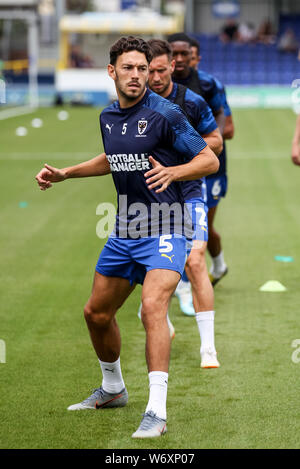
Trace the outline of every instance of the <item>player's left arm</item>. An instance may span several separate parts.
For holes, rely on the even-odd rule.
[[[169,185],[173,182],[175,182],[199,179],[210,174],[217,172],[219,168],[219,161],[216,155],[207,145],[204,149],[199,152],[190,162],[180,165],[166,167],[162,165],[151,156],[150,155],[149,160],[153,167],[153,169],[144,174],[149,190],[156,189],[155,193],[160,193],[166,190]]]
[[[232,139],[234,136],[235,129],[231,109],[228,103],[225,89],[223,86],[222,93],[223,104],[225,116],[225,124],[223,132],[223,138],[226,140]]]
[[[219,129],[218,128],[213,131],[207,134],[202,135],[203,138],[208,145],[213,151],[217,156],[222,152],[223,146],[223,141],[222,136]]]
[[[294,134],[293,138],[292,145],[291,157],[294,164],[300,166],[300,115],[298,115]]]
[[[229,140],[233,138],[234,136],[234,125],[232,115],[228,116],[226,116],[225,125],[223,132],[223,136],[224,140]]]
[[[217,123],[218,127],[219,128],[222,135],[224,134],[224,131],[226,119],[223,106],[216,111],[213,111],[213,114]]]
[[[232,112],[227,100],[226,91],[224,86],[219,82],[217,84],[223,107],[224,111],[225,120],[222,135],[224,140],[229,140],[233,138],[235,129],[234,130],[234,125],[233,121]]]
[[[215,80],[211,77],[211,85],[210,83],[211,88],[209,94],[210,98],[208,102],[208,103],[212,110],[215,120],[222,135],[224,131],[226,118],[225,113],[225,112],[222,100],[222,96]]]

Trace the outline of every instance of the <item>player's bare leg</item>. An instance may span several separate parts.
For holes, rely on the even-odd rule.
[[[105,362],[113,362],[118,359],[120,355],[121,343],[120,333],[115,316],[116,312],[123,304],[134,288],[130,284],[128,280],[117,277],[107,277],[95,272],[94,282],[93,286],[92,293],[84,309],[85,318],[90,334],[95,351],[99,359]]]
[[[141,317],[146,333],[146,359],[149,372],[158,370],[168,372],[170,349],[170,338],[169,329],[167,321],[167,315],[168,307],[171,296],[176,288],[180,277],[179,273],[169,270],[156,269],[148,272],[145,278],[142,293],[142,308]]]
[[[213,286],[227,273],[228,269],[226,263],[225,263],[222,249],[221,238],[220,234],[215,230],[214,225],[214,221],[217,209],[217,206],[211,207],[208,211],[208,226],[209,236],[207,248],[210,255],[212,259],[212,266],[210,270],[210,279]]]
[[[207,243],[203,241],[194,241],[194,246],[189,255],[185,267],[187,275],[191,283],[192,289],[194,308],[196,312],[213,310],[214,306],[214,294],[212,286],[209,280],[205,256],[205,254]]]
[[[143,438],[159,436],[166,432],[166,405],[167,395],[168,373],[171,343],[170,334],[167,319],[167,313],[170,299],[177,285],[180,278],[179,273],[169,270],[156,269],[149,271],[146,275],[142,292],[142,306],[141,317],[146,333],[146,358],[149,376],[149,399],[143,419],[140,426],[137,431],[133,434],[133,438]]]
[[[115,315],[118,310],[135,287],[131,287],[129,281],[121,278],[107,277],[95,272],[92,294],[87,303],[84,310],[85,317],[92,342],[100,363],[103,378],[102,385],[98,388],[85,400],[77,404],[70,406],[67,410],[76,410],[95,409],[109,407],[121,407],[127,404],[128,398],[128,394],[122,376],[120,361],[121,338]]]
[[[212,285],[209,278],[206,263],[205,254],[207,243],[203,241],[194,241],[194,245],[188,258],[186,264],[186,271],[192,287],[194,309],[195,309],[197,322],[201,340],[201,346],[200,350],[201,358],[201,368],[216,368],[220,366],[216,356],[214,337],[214,293]]]
[[[167,318],[168,326],[169,328],[169,332],[171,340],[173,340],[175,337],[175,329],[170,319],[169,314],[171,303],[172,298],[170,298],[168,307]],[[138,314],[139,319],[141,319],[141,316],[142,304],[141,302],[139,307]]]

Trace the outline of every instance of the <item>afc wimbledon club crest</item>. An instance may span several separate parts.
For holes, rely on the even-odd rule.
[[[148,124],[147,120],[139,120],[138,123],[138,129],[139,135],[140,135],[144,134],[147,128],[147,124]]]

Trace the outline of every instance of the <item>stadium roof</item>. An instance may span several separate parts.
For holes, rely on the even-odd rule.
[[[169,34],[180,30],[180,18],[171,16],[163,16],[155,12],[147,10],[147,11],[122,12],[116,13],[84,13],[80,15],[68,15],[63,17],[60,22],[60,29],[62,32],[79,33],[100,33],[107,34],[111,33],[132,34]]]

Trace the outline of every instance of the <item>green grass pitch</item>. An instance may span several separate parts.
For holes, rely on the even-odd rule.
[[[131,435],[137,428],[148,399],[148,381],[144,353],[144,331],[137,315],[141,290],[139,286],[118,314],[122,338],[121,359],[123,374],[129,393],[129,403],[125,408],[86,412],[67,412],[66,407],[86,397],[101,381],[100,368],[90,342],[83,316],[83,308],[91,290],[94,268],[104,242],[96,237],[96,208],[99,203],[116,199],[111,177],[66,181],[45,192],[39,191],[34,177],[45,162],[61,168],[94,156],[102,151],[97,109],[69,109],[70,119],[61,123],[57,118],[58,109],[40,109],[37,113],[0,121],[0,263],[0,338],[6,343],[6,363],[0,363],[0,448],[125,448],[129,449],[266,448],[299,448],[299,388],[300,364],[291,359],[298,354],[291,342],[300,338],[299,316],[300,306],[299,278],[300,262],[300,169],[291,164],[290,147],[296,116],[289,110],[234,110],[236,137],[228,145],[229,188],[227,198],[220,203],[216,224],[222,235],[225,256],[230,272],[215,288],[215,318],[216,344],[221,367],[217,370],[201,370],[199,352],[200,341],[195,320],[181,315],[177,300],[173,300],[170,316],[176,328],[176,336],[172,346],[168,394],[168,433],[161,438],[147,441],[132,440]],[[267,280],[279,280],[288,290],[283,293],[263,293],[258,290]],[[20,125],[28,127],[27,137],[15,137],[15,129]],[[34,117],[42,117],[44,125],[40,130],[29,126]],[[275,255],[293,256],[294,262],[284,263],[274,260]]]

